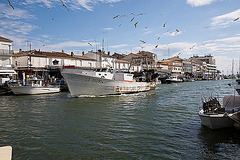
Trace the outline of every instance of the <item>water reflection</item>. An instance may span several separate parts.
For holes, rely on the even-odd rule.
[[[202,144],[204,153],[205,156],[210,158],[217,159],[231,159],[232,156],[235,159],[239,159],[237,157],[239,156],[240,150],[240,139],[239,135],[240,133],[239,131],[234,129],[235,128],[228,128],[224,129],[212,130],[206,127],[202,126],[198,135],[198,137]],[[231,148],[231,149],[228,153],[229,148]],[[235,154],[235,158],[234,157]]]

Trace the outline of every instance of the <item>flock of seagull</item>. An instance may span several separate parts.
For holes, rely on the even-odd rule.
[[[141,13],[137,14],[131,13],[132,17],[133,16],[130,20],[130,22],[133,22],[137,16],[140,16],[145,14],[147,13]],[[114,19],[122,17],[129,17],[126,15],[117,15],[112,18]],[[165,28],[167,23],[169,22],[167,20],[163,25],[162,27]],[[136,29],[137,27],[138,22],[136,22],[133,24]],[[176,34],[180,32],[177,28],[174,33],[173,31],[174,34]],[[146,43],[146,41],[142,40],[139,41],[144,44]],[[160,40],[160,36],[158,36],[157,40]],[[158,48],[158,44],[157,46],[156,44],[154,48]],[[146,25],[145,29],[147,30],[148,28]],[[117,26],[119,27],[122,25],[120,24]],[[169,29],[167,32],[170,31]],[[162,13],[161,15],[163,15]]]
[[[133,16],[130,20],[130,22],[133,22],[137,16],[141,16],[147,13],[141,13],[137,14],[131,13],[132,17]],[[121,17],[127,17],[127,15],[117,15],[112,18],[115,19]],[[64,7],[68,10],[66,11],[69,11],[68,7],[66,5],[63,1],[64,0],[60,0],[63,6]],[[6,0],[8,1],[8,5],[14,10],[15,9],[13,5],[11,4],[10,0]],[[138,22],[136,22],[133,24],[135,28],[137,28]],[[240,18],[240,17],[238,17],[232,21],[235,22],[239,20]],[[163,28],[165,28],[167,23],[169,22],[167,21],[163,24]],[[145,44],[146,42],[147,41],[140,40],[141,43]],[[177,28],[175,34],[179,33],[180,32]],[[206,29],[210,27],[208,26],[202,26]],[[196,46],[194,44],[192,47],[189,48],[192,49]],[[93,45],[91,43],[87,43],[91,46]],[[155,45],[155,48],[158,48],[158,45]],[[121,27],[121,24],[119,24],[118,27]],[[160,35],[157,39],[158,40],[160,39]],[[145,27],[146,30],[149,27]],[[54,20],[54,18],[51,19]],[[49,8],[48,9],[49,11]]]

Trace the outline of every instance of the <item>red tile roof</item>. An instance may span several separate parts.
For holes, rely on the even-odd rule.
[[[121,63],[131,63],[129,62],[124,60],[116,59],[116,62]]]
[[[74,55],[72,56],[66,53],[62,52],[53,52],[55,51],[51,52],[42,51],[32,50],[34,51],[29,52],[31,51],[24,51],[17,53],[14,54],[14,57],[26,56],[30,55],[28,54],[31,53],[31,56],[40,57],[47,57],[62,58],[73,58],[77,59],[90,60],[95,61],[97,60],[86,57],[77,55]]]
[[[9,42],[13,42],[13,41],[6,38],[0,36],[0,41]]]

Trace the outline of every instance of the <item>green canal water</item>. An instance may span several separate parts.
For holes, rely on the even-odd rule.
[[[9,145],[13,147],[13,160],[50,159],[59,160],[64,159],[68,160],[83,159],[150,159],[240,159],[240,131],[232,129],[211,130],[202,126],[198,114],[198,106],[201,106],[201,96],[209,97],[213,91],[218,91],[221,100],[224,95],[234,94],[234,87],[227,85],[235,81],[230,80],[221,80],[217,81],[208,81],[188,82],[177,84],[163,84],[158,86],[156,90],[148,92],[130,95],[98,97],[69,98],[68,93],[62,93],[47,95],[21,96],[0,96],[0,146]]]

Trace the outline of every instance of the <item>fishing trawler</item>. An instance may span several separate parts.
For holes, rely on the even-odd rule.
[[[145,75],[145,78],[141,77],[134,77],[134,74],[130,73],[122,73],[116,72],[112,70],[100,71],[89,70],[85,70],[69,68],[64,68],[61,72],[62,75],[68,86],[69,92],[70,90],[70,95],[74,97],[84,95],[91,95],[96,96],[109,95],[124,94],[141,92],[148,91],[155,89],[156,83],[152,81],[150,81],[149,74],[148,72],[142,73]],[[149,76],[147,78],[146,75],[147,75]]]

